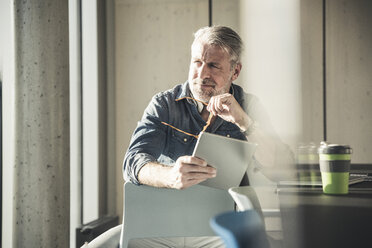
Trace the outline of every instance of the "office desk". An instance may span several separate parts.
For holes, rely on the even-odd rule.
[[[323,193],[321,188],[279,188],[278,191],[282,221],[283,237],[283,247],[295,248],[308,247],[325,247],[330,248],[335,247],[339,248],[344,247],[372,247],[372,182],[364,182],[349,187],[349,194],[345,195],[327,195]]]

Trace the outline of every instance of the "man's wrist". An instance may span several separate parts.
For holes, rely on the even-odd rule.
[[[137,176],[138,177],[138,181],[142,184],[149,185],[155,187],[164,187],[169,188],[170,186],[167,178],[170,168],[171,167],[156,162],[155,160],[154,162],[150,162],[144,165],[140,170]]]
[[[252,134],[257,128],[259,126],[257,122],[255,121],[253,121],[249,127],[244,131],[241,132],[245,134],[245,136],[248,136]]]
[[[258,127],[258,123],[252,119],[247,115],[246,114],[245,120],[242,122],[245,124],[241,125],[238,125],[240,129],[240,131],[246,135],[247,136],[254,132],[254,130]]]
[[[239,128],[242,133],[243,131],[243,133],[247,131],[253,123],[253,120],[246,114],[244,114],[240,120],[235,123]]]

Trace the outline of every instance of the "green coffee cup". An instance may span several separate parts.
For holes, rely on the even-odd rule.
[[[322,180],[323,192],[327,194],[347,194],[349,186],[349,179],[350,165],[352,150],[349,145],[328,144],[324,142],[321,142],[321,146],[318,148],[320,169],[321,173]]]

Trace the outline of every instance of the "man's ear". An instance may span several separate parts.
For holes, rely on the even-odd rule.
[[[231,81],[235,81],[238,77],[240,73],[242,66],[242,65],[240,62],[236,64],[233,69],[233,74],[231,79],[233,80]]]

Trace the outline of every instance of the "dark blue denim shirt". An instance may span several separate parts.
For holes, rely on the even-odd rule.
[[[188,82],[183,84],[177,85],[172,89],[155,95],[145,110],[142,118],[139,122],[132,136],[129,147],[125,156],[123,166],[125,180],[130,181],[135,184],[139,184],[138,177],[139,170],[146,164],[150,162],[156,162],[172,166],[180,156],[191,155],[197,140],[193,137],[185,134],[163,124],[160,122],[165,122],[177,128],[192,134],[198,135],[206,124],[199,113],[195,101],[188,99],[176,100],[187,96],[191,96]],[[250,94],[244,93],[242,88],[238,85],[232,84],[230,91],[238,102],[253,120],[261,122],[267,117],[263,114],[263,110],[256,97]],[[205,131],[242,140],[247,140],[246,135],[234,124],[217,117],[215,121]]]

